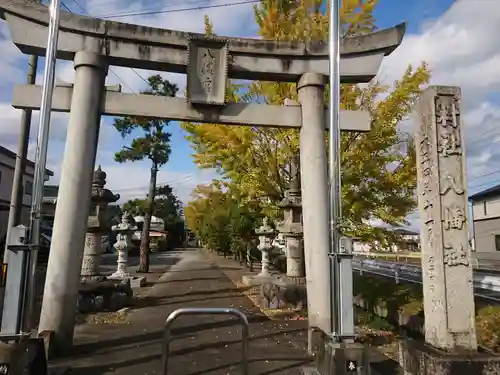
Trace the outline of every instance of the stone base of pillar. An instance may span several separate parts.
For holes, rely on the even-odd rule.
[[[500,374],[500,356],[491,355],[486,353],[471,352],[457,353],[451,353],[436,349],[421,341],[408,339],[399,342],[399,363],[403,370],[403,375],[485,375]]]
[[[307,308],[307,294],[305,278],[292,278],[284,276],[280,276],[261,284],[260,297],[259,305],[264,308],[279,309],[283,309],[285,308],[297,311],[303,310]]]
[[[242,277],[242,281],[244,285],[249,286],[257,286],[277,280],[277,276],[275,275],[264,275],[258,274],[256,275],[245,275]]]
[[[108,277],[108,279],[113,280],[119,280],[126,281],[130,282],[131,288],[137,288],[145,286],[147,281],[146,277],[142,276],[133,276],[128,273],[115,272],[115,273]]]
[[[317,357],[316,366],[308,366],[303,368],[302,371],[305,375],[330,375],[371,374],[367,348],[363,344],[355,343],[342,343],[336,342],[326,339],[320,347],[317,353]]]
[[[91,276],[80,276],[80,280],[82,283],[89,282],[102,282],[106,280],[106,277],[101,275],[93,275]]]
[[[31,338],[9,343],[1,342],[0,345],[0,374],[6,374],[19,375],[28,373],[33,374],[47,374],[47,360],[43,338],[32,337]]]
[[[131,275],[127,272],[116,271],[111,275],[107,277],[110,279],[117,279],[122,280],[131,278]]]
[[[97,282],[87,281],[80,283],[78,291],[79,296],[77,306],[80,313],[88,313],[102,311],[116,311],[130,304],[133,296],[133,293],[130,279],[120,280],[108,280]]]

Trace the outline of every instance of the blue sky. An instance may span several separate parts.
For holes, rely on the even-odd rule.
[[[447,0],[380,0],[375,14],[380,28],[390,27],[404,21],[408,23],[407,34],[401,47],[383,63],[378,79],[390,84],[398,78],[410,63],[416,65],[425,59],[433,73],[432,84],[459,85],[463,88],[470,193],[476,192],[500,182],[499,164],[500,148],[494,146],[500,142],[500,100],[497,93],[500,82],[500,51],[495,37],[500,31],[500,16],[490,0],[459,1]],[[199,32],[203,30],[203,14],[209,14],[219,35],[251,37],[256,35],[256,26],[253,20],[251,5],[238,5],[230,7],[115,18],[120,21]],[[112,127],[112,118],[105,118],[102,123],[97,161],[108,174],[108,186],[121,194],[124,199],[145,194],[148,183],[149,165],[145,163],[131,163],[119,165],[113,161],[113,154],[130,141],[124,141]],[[15,150],[18,132],[19,113],[10,107],[12,84],[25,82],[24,73],[27,59],[11,44],[6,24],[0,23],[0,47],[3,52],[0,64],[0,114],[3,118],[0,134],[0,144]],[[172,151],[170,162],[160,172],[158,182],[171,182],[181,199],[187,200],[195,184],[209,181],[214,175],[209,171],[199,171],[190,158],[191,150],[184,133],[177,124],[172,123],[170,130],[172,134]],[[144,10],[173,10],[182,8],[231,3],[237,0],[173,0],[133,2],[128,0],[63,0],[64,4],[75,13],[83,13],[82,7],[90,15],[113,15]],[[53,114],[48,164],[56,173],[51,183],[58,182],[64,147],[67,115]],[[137,92],[145,88],[145,81],[130,69],[115,67],[106,79],[108,84],[122,83],[124,90]],[[57,67],[57,78],[69,82],[73,80],[72,63],[60,61]],[[180,75],[163,75],[166,77],[184,88],[184,77]],[[412,130],[413,120],[409,119],[400,125],[403,130]],[[32,141],[36,139],[37,115],[32,131]],[[145,78],[154,72],[138,70],[139,75]],[[38,76],[40,82],[44,69],[41,61]],[[34,147],[33,142],[30,148],[32,156]],[[475,21],[480,17],[482,22]]]

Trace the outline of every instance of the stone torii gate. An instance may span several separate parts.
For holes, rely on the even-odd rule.
[[[310,43],[233,38],[207,37],[203,35],[97,19],[61,12],[57,58],[74,61],[75,79],[73,87],[55,87],[52,111],[70,112],[58,200],[39,331],[53,331],[55,352],[65,352],[72,342],[77,291],[88,211],[90,206],[90,191],[98,130],[101,115],[144,117],[238,125],[300,128],[300,150],[306,273],[314,276],[307,279],[309,327],[331,333],[329,263],[329,226],[328,197],[327,156],[324,131],[328,128],[324,99],[324,87],[328,73],[328,45],[325,41]],[[370,34],[346,38],[341,41],[340,75],[343,83],[366,83],[376,75],[383,59],[400,45],[405,31],[405,24]],[[187,74],[187,99],[158,97],[107,91],[104,85],[108,65]],[[24,0],[0,0],[0,16],[7,21],[13,42],[24,54],[45,55],[49,15],[47,7]],[[296,82],[300,106],[278,106],[257,104],[225,103],[224,96],[228,78],[254,80]],[[42,87],[33,85],[16,85],[13,96],[13,107],[39,110]],[[340,120],[342,131],[366,132],[370,130],[369,113],[360,111],[342,111]]]

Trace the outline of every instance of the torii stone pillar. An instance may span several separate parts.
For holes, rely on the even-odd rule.
[[[324,97],[325,76],[317,73],[305,73],[298,82],[298,100],[302,107],[302,126],[300,130],[300,163],[303,215],[304,246],[308,309],[309,333],[309,352],[313,351],[315,346],[318,341],[312,333],[318,329],[326,333],[332,333],[331,304],[330,265],[329,253],[330,243],[328,201],[327,155],[325,134],[326,124]]]
[[[50,251],[39,329],[40,332],[54,332],[50,350],[55,354],[65,354],[72,344],[81,266],[89,211],[94,162],[94,152],[99,130],[101,94],[104,89],[104,84],[107,68],[104,58],[92,52],[82,51],[76,53],[74,60],[75,77],[69,121],[54,223],[53,238]]]

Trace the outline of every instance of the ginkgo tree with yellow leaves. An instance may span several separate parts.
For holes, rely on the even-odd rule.
[[[341,110],[367,110],[371,115],[371,131],[367,133],[343,133],[341,142],[342,180],[342,199],[346,230],[349,234],[368,239],[382,238],[383,230],[370,226],[367,220],[378,219],[390,225],[400,225],[405,223],[405,218],[415,207],[416,169],[412,136],[399,131],[398,124],[408,116],[424,85],[428,83],[430,75],[426,63],[416,67],[409,66],[400,79],[391,87],[382,84],[375,79],[367,85],[341,84]],[[221,174],[228,189],[243,202],[259,202],[265,213],[272,216],[278,214],[277,204],[283,197],[289,178],[287,165],[299,148],[299,135],[297,129],[263,128],[209,124],[182,123],[183,128],[189,133],[188,138],[194,150],[194,160],[200,168],[214,168]],[[263,39],[303,41],[326,40],[328,36],[328,18],[327,5],[324,1],[312,0],[261,0],[254,8],[254,18],[259,27],[259,34]],[[233,82],[228,85],[227,100],[234,102],[258,102],[282,106],[286,98],[297,100],[296,84],[256,81],[248,84],[237,84]],[[340,15],[342,33],[344,37],[376,31],[376,22],[373,13],[378,4],[378,0],[343,0]],[[215,34],[212,26],[206,16],[205,25],[207,34]]]

